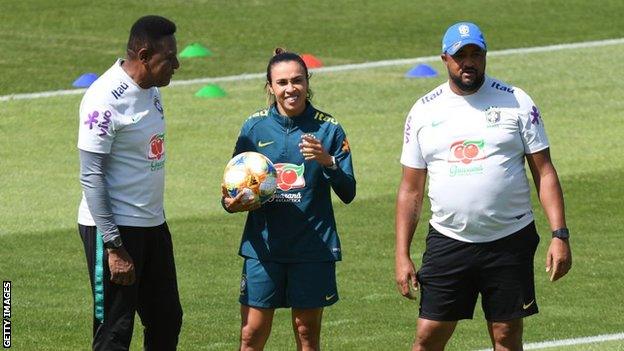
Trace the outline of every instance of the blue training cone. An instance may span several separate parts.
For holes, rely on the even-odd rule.
[[[405,75],[405,77],[410,78],[424,78],[435,77],[438,75],[436,70],[431,67],[431,66],[424,64],[419,64],[408,71]]]
[[[83,88],[89,87],[98,77],[98,75],[94,73],[85,73],[76,79],[72,84],[74,87]]]

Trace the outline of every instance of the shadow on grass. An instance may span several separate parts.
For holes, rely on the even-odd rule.
[[[526,341],[536,341],[621,332],[619,316],[624,315],[624,307],[612,301],[624,288],[621,266],[621,254],[624,250],[620,233],[624,223],[621,214],[621,200],[624,196],[620,181],[624,170],[607,173],[579,175],[562,180],[565,193],[568,224],[572,231],[574,266],[569,276],[554,284],[547,282],[543,268],[543,260],[548,241],[548,227],[540,209],[536,208],[536,217],[542,240],[536,259],[536,282],[541,313],[527,320]],[[341,302],[326,311],[325,320],[329,327],[323,329],[323,344],[326,349],[340,350],[373,349],[406,349],[411,343],[418,305],[400,297],[394,288],[394,194],[335,206],[345,260],[337,265]],[[90,316],[92,302],[82,244],[75,228],[37,233],[12,234],[0,237],[0,274],[2,279],[13,281],[13,341],[16,349],[58,350],[84,349],[90,339]],[[173,235],[181,297],[185,312],[184,325],[180,343],[181,349],[233,349],[238,341],[239,316],[237,300],[242,259],[236,256],[245,215],[222,214],[171,219],[169,223]],[[463,350],[483,347],[488,341],[481,313],[477,312],[474,321],[461,322],[448,350]],[[274,349],[291,349],[293,345],[288,312],[279,310],[269,346]],[[418,266],[424,241],[425,224],[421,223],[414,239],[412,255]]]

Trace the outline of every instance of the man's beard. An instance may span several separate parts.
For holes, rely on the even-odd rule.
[[[466,84],[462,81],[461,76],[462,75],[456,76],[452,75],[449,71],[449,75],[451,79],[458,88],[464,92],[469,93],[470,93],[474,92],[480,88],[484,81],[484,74],[478,75],[477,75],[475,79],[472,83]]]

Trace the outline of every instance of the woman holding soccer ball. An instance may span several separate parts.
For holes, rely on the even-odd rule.
[[[275,308],[291,308],[293,327],[298,350],[319,350],[323,308],[338,301],[335,273],[335,262],[341,260],[341,250],[331,200],[331,189],[345,203],[350,203],[355,197],[356,187],[349,144],[343,129],[334,117],[315,108],[310,102],[309,75],[306,64],[299,55],[277,48],[268,64],[266,87],[270,106],[253,114],[244,122],[236,144],[234,155],[249,151],[261,153],[273,162],[277,171],[277,190],[273,198],[262,205],[258,202],[246,203],[241,194],[232,198],[224,194],[222,202],[227,212],[248,212],[239,253],[244,259],[240,293],[241,313],[241,350],[263,350],[270,333]]]

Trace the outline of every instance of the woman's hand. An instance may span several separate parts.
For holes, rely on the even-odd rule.
[[[305,160],[315,160],[324,167],[329,167],[333,165],[333,161],[332,157],[323,147],[319,139],[318,139],[312,134],[303,134],[301,138],[301,143],[299,143],[300,150],[303,155]]]
[[[234,198],[230,197],[224,185],[222,185],[222,203],[224,208],[230,213],[239,212],[252,211],[257,209],[261,207],[260,202],[255,202],[245,199],[245,193],[241,191]]]

